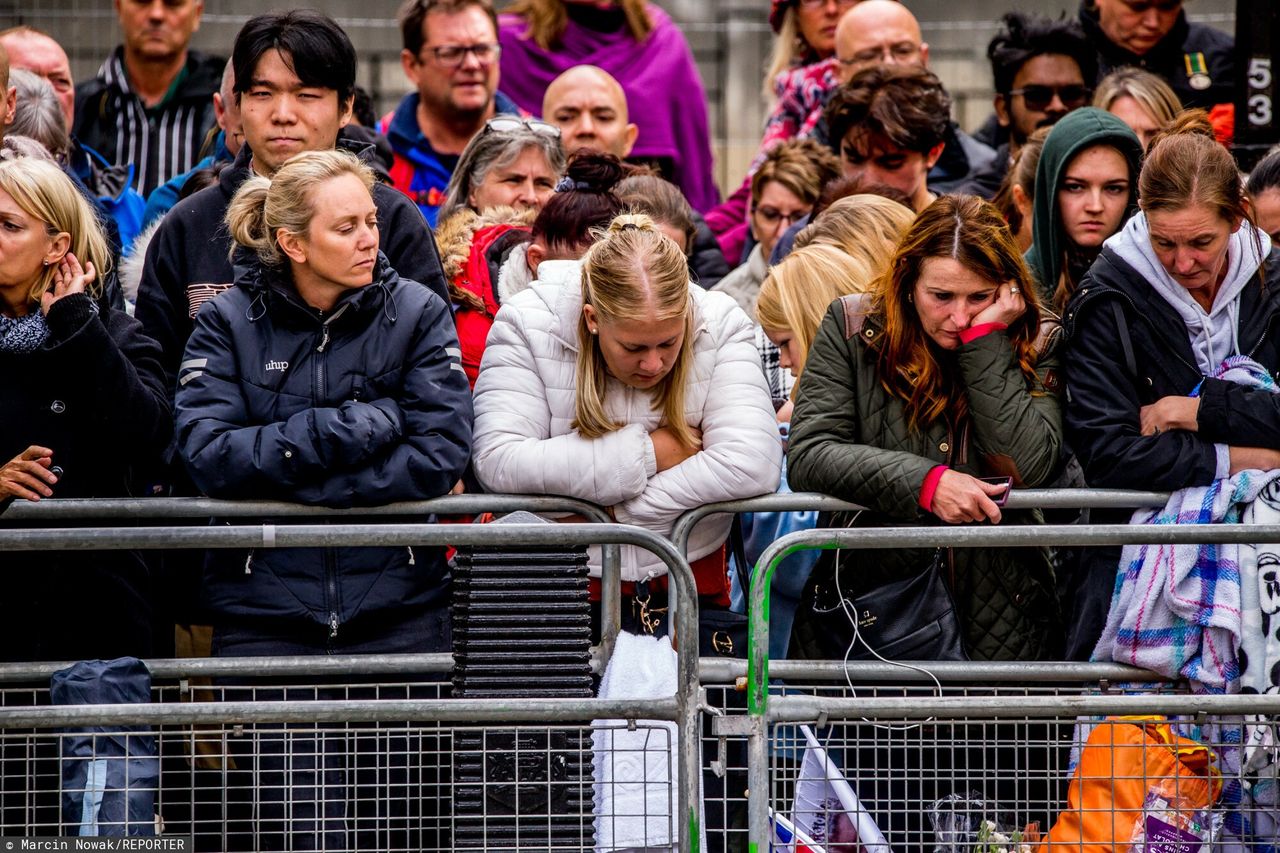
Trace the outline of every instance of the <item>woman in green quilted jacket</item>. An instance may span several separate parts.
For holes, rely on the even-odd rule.
[[[942,196],[920,214],[902,240],[889,267],[869,294],[842,298],[831,305],[812,344],[797,393],[787,462],[792,488],[826,493],[868,507],[853,518],[833,522],[863,526],[1039,523],[1039,513],[1002,511],[1006,487],[979,478],[1009,478],[1014,487],[1034,487],[1049,482],[1058,471],[1063,430],[1060,385],[1053,350],[1057,327],[1045,319],[1025,264],[996,208],[972,196]],[[871,658],[863,643],[853,643],[856,600],[888,599],[898,606],[877,616],[882,624],[862,634],[869,637],[894,624],[878,654],[892,660],[966,656],[978,660],[1029,660],[1055,657],[1061,632],[1051,564],[1044,548],[826,552],[811,577],[798,612],[792,647],[808,658]],[[904,582],[928,573],[945,585],[954,602],[956,619],[935,615],[923,620]],[[940,648],[933,622],[961,640]]]

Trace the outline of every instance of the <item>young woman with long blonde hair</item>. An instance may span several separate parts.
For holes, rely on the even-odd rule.
[[[772,407],[756,353],[750,322],[728,297],[690,284],[684,252],[645,215],[619,215],[577,266],[564,265],[560,280],[542,280],[505,302],[494,321],[475,388],[476,426],[474,468],[483,485],[496,492],[571,495],[609,507],[617,520],[668,535],[678,515],[697,505],[772,492],[778,485],[781,454]],[[709,606],[728,604],[724,546],[731,520],[723,516],[709,519],[694,530],[688,547],[702,597]],[[630,547],[623,549],[623,581],[629,584],[651,580],[667,571],[652,554]]]

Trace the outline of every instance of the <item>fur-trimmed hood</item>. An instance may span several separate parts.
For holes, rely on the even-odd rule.
[[[530,227],[537,215],[537,210],[521,211],[511,207],[499,206],[482,213],[465,208],[437,224],[435,235],[446,280],[453,282],[463,270],[470,255],[472,243],[476,233],[487,227],[502,225],[510,225],[526,229]]]

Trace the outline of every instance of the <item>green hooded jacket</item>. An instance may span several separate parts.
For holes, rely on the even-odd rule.
[[[1033,204],[1033,243],[1024,257],[1039,287],[1042,304],[1056,311],[1053,296],[1063,268],[1067,239],[1063,229],[1057,195],[1069,164],[1083,150],[1101,144],[1111,145],[1124,155],[1130,166],[1130,198],[1124,221],[1136,211],[1138,180],[1143,153],[1139,138],[1122,120],[1103,110],[1087,107],[1071,111],[1057,123],[1046,139],[1037,168]]]

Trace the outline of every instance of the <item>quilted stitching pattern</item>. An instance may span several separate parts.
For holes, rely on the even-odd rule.
[[[949,462],[953,468],[979,476],[991,473],[986,458],[996,456],[1012,465],[1015,478],[1024,486],[1041,485],[1054,477],[1061,453],[1062,417],[1060,398],[1044,386],[1057,361],[1051,351],[1040,358],[1036,394],[1030,395],[1004,334],[990,334],[960,348],[956,363],[968,392],[971,415],[963,444],[941,422],[914,433],[907,428],[903,403],[885,391],[877,378],[872,347],[880,330],[871,321],[846,341],[842,306],[836,302],[823,320],[799,384],[788,459],[788,477],[794,489],[822,491],[872,508],[856,521],[860,524],[937,524],[936,519],[920,510],[917,501],[924,478],[934,466]],[[970,653],[975,659],[1030,659],[1044,656],[1058,619],[1048,553],[1042,549],[954,551],[953,594],[964,622]],[[848,575],[842,568],[842,586],[864,588],[924,568],[931,556],[930,551],[845,553]],[[1039,521],[1037,513],[1005,514],[1004,524]]]

